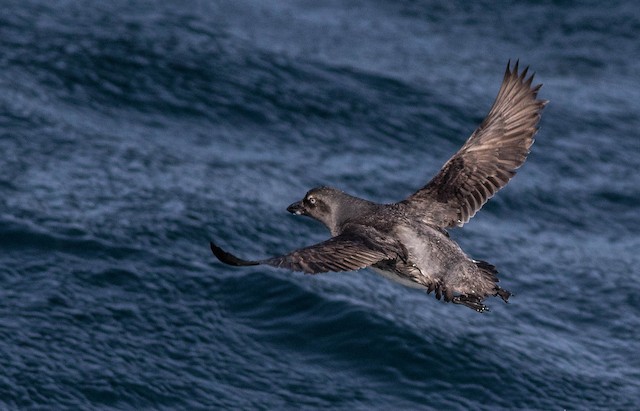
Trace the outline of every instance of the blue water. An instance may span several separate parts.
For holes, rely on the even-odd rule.
[[[424,1],[376,2],[222,1],[218,2],[78,1],[4,0],[0,17],[0,409],[221,409],[622,410],[640,409],[640,138],[640,10],[634,1],[592,2],[508,2]],[[451,234],[472,257],[494,263],[501,272],[501,285],[516,294],[508,305],[490,298],[491,313],[480,314],[390,282],[368,271],[310,276],[260,266],[241,269],[220,265],[207,249],[210,238],[247,259],[276,255],[329,237],[317,222],[287,214],[284,207],[322,183],[383,203],[400,200],[425,183],[459,147],[489,110],[508,60],[517,58],[536,71],[547,105],[531,156],[515,178],[467,225]]]

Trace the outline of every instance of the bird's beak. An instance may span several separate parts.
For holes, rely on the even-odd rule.
[[[299,201],[292,204],[288,207],[287,206],[287,211],[293,214],[298,215],[305,215],[306,213],[305,207],[303,205],[301,201]]]

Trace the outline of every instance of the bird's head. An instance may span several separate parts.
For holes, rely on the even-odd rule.
[[[340,223],[341,225],[347,217],[352,214],[351,211],[357,206],[358,200],[364,201],[351,196],[339,190],[329,187],[318,187],[307,192],[303,199],[290,205],[286,210],[293,214],[309,216],[323,223],[335,236],[338,231]]]

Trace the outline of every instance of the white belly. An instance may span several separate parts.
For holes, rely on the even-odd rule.
[[[368,267],[378,274],[390,280],[394,281],[403,285],[411,288],[422,289],[426,289],[426,287],[422,285],[408,279],[400,276],[393,272],[379,269],[374,267]]]

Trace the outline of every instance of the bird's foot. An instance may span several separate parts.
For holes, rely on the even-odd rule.
[[[452,298],[452,302],[457,304],[461,304],[466,306],[476,311],[481,313],[490,311],[488,306],[481,303],[483,299],[477,296],[473,295],[457,295]]]
[[[513,295],[512,293],[506,290],[499,287],[496,287],[496,293],[493,295],[500,296],[505,303],[509,303],[508,302],[509,297]]]

